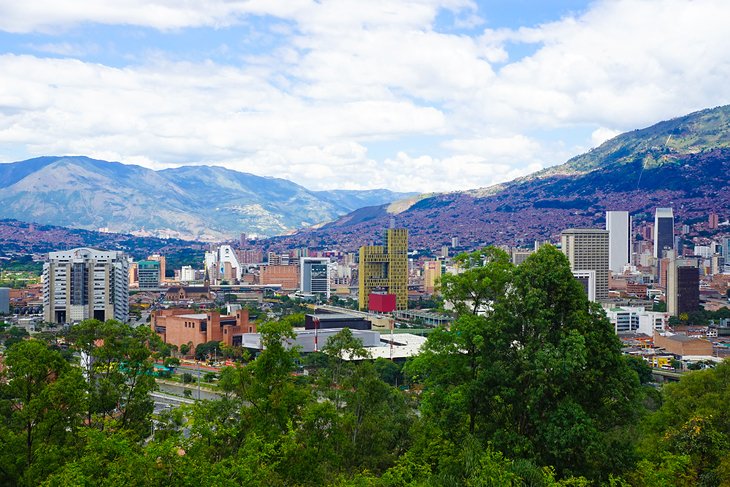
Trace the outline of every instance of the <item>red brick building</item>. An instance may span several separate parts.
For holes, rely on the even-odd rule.
[[[158,310],[152,313],[151,324],[152,330],[160,336],[164,342],[179,347],[184,344],[190,344],[193,350],[197,345],[212,341],[220,341],[230,346],[234,334],[249,333],[256,332],[256,324],[249,322],[248,309],[237,310],[235,316],[222,316],[216,311],[211,311],[204,313],[196,313],[191,309],[178,308],[176,309]]]

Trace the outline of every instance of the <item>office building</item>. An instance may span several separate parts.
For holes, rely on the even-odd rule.
[[[166,257],[158,254],[154,254],[149,256],[147,260],[151,261],[155,261],[159,262],[159,282],[166,282]]]
[[[240,281],[243,270],[242,266],[239,262],[236,251],[229,245],[222,245],[208,252],[205,253],[205,268],[208,272],[212,282],[216,284],[220,284],[225,280],[228,284],[232,284],[236,281]]]
[[[9,306],[10,300],[10,288],[0,287],[0,314],[9,314],[10,310]]]
[[[573,270],[573,276],[582,286],[587,296],[590,301],[596,301],[596,272],[593,270]]]
[[[101,250],[89,248],[77,248],[67,251],[51,252],[43,268],[43,300],[45,321],[59,324],[76,322],[91,318],[103,321],[114,319],[124,322],[128,319],[129,277],[128,269],[129,265],[127,258],[122,252]]]
[[[142,290],[153,290],[159,288],[161,277],[161,262],[153,260],[146,260],[137,262],[139,289]]]
[[[627,211],[608,211],[606,214],[606,228],[609,232],[609,269],[615,274],[619,274],[623,272],[624,266],[630,263],[631,231],[631,220]]]
[[[561,234],[562,251],[567,257],[573,271],[595,271],[595,299],[599,301],[606,300],[608,296],[609,250],[609,232],[605,230],[589,228],[576,228],[564,230]]]
[[[288,290],[290,291],[298,289],[299,285],[299,270],[298,266],[282,265],[263,265],[258,268],[260,273],[259,277],[261,285],[281,285],[282,290]]]
[[[396,296],[396,309],[407,309],[408,301],[408,230],[391,228],[386,230],[386,246],[364,246],[360,248],[358,273],[359,285],[359,309],[368,310],[369,296],[375,291],[385,291]]]
[[[667,277],[667,290],[666,294],[667,308],[667,312],[672,316],[677,316],[681,314],[696,311],[700,309],[699,296],[699,271],[696,260],[690,259],[677,259],[671,258],[668,266]]]
[[[308,257],[300,257],[300,292],[310,294],[318,294],[329,300],[330,295],[330,258]]]
[[[654,257],[658,259],[662,257],[666,250],[674,250],[674,217],[672,208],[656,208],[655,215],[655,220],[653,230],[654,253]]]

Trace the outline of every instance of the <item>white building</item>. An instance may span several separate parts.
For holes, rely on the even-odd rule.
[[[222,245],[210,252],[205,252],[205,265],[210,274],[211,282],[218,284],[223,280],[230,281],[235,280],[240,282],[243,272],[243,268],[238,259],[235,250],[229,245]]]
[[[328,300],[330,296],[330,271],[331,263],[329,258],[309,257],[300,257],[300,292],[307,294],[321,294]]]
[[[626,333],[633,332],[653,336],[655,331],[663,332],[666,328],[669,316],[668,313],[661,312],[647,311],[642,307],[613,307],[605,310],[608,318],[614,327],[615,333]]]
[[[182,266],[180,273],[180,280],[184,282],[188,282],[195,281],[196,273],[192,266]]]
[[[609,253],[609,232],[605,230],[592,228],[572,228],[564,230],[561,234],[561,250],[567,257],[573,271],[595,271],[595,300],[601,301],[608,299]]]
[[[114,319],[124,322],[128,319],[129,276],[128,261],[123,252],[113,251],[106,251],[90,248],[79,248],[66,251],[50,252],[43,269],[43,300],[45,321],[62,324],[71,323],[93,318],[103,321]]]
[[[628,211],[608,211],[606,214],[606,228],[609,232],[609,269],[615,274],[620,274],[625,266],[630,263],[631,221]]]

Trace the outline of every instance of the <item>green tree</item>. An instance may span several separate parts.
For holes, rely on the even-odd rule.
[[[145,436],[150,432],[153,403],[149,393],[157,387],[153,375],[153,363],[152,354],[162,341],[147,327],[134,328],[114,320],[103,322],[96,320],[85,320],[71,329],[71,338],[76,348],[81,354],[89,397],[87,415],[87,422],[103,430],[109,420],[114,422],[116,428],[131,429],[141,436]]]
[[[49,473],[63,463],[65,456],[72,453],[78,431],[82,424],[84,404],[84,382],[79,369],[71,366],[58,352],[49,349],[47,345],[37,340],[26,340],[17,343],[7,350],[0,382],[0,443],[4,446],[0,450],[0,483],[7,485],[35,485]]]
[[[455,438],[471,432],[483,443],[490,441],[494,447],[512,457],[529,459],[540,465],[553,465],[561,477],[576,474],[597,478],[623,469],[622,465],[631,462],[630,434],[617,432],[637,417],[639,381],[621,355],[621,345],[600,307],[589,302],[579,283],[574,279],[567,258],[552,246],[543,246],[513,271],[503,256],[486,260],[480,272],[465,272],[452,278],[452,289],[463,289],[457,295],[466,306],[457,306],[461,311],[451,330],[441,330],[430,335],[424,352],[408,368],[425,386],[422,409],[426,418],[433,418],[445,434]],[[460,299],[448,298],[449,288],[443,291],[448,300],[458,303]],[[459,278],[478,282],[458,282]],[[495,249],[487,255],[500,255]],[[490,261],[500,264],[491,268]]]

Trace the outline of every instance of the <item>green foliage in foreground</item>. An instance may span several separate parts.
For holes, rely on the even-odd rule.
[[[261,324],[264,351],[247,364],[224,369],[217,380],[225,397],[159,413],[152,422],[151,360],[165,349],[148,329],[132,329],[116,322],[84,321],[68,338],[72,349],[96,360],[70,364],[58,350],[39,340],[20,340],[7,349],[0,386],[0,485],[95,486],[143,485],[174,486],[308,486],[590,486],[713,486],[730,485],[730,363],[689,374],[678,383],[665,386],[660,396],[639,382],[648,379],[642,365],[623,358],[605,317],[587,301],[570,274],[563,256],[546,246],[516,269],[494,248],[461,258],[466,272],[444,280],[444,293],[462,309],[451,331],[441,330],[430,336],[425,352],[402,368],[386,360],[369,360],[367,351],[348,329],[331,338],[319,353],[308,358],[309,377],[294,375],[301,356],[281,344],[293,334],[288,321]],[[409,392],[392,386],[410,380]]]

